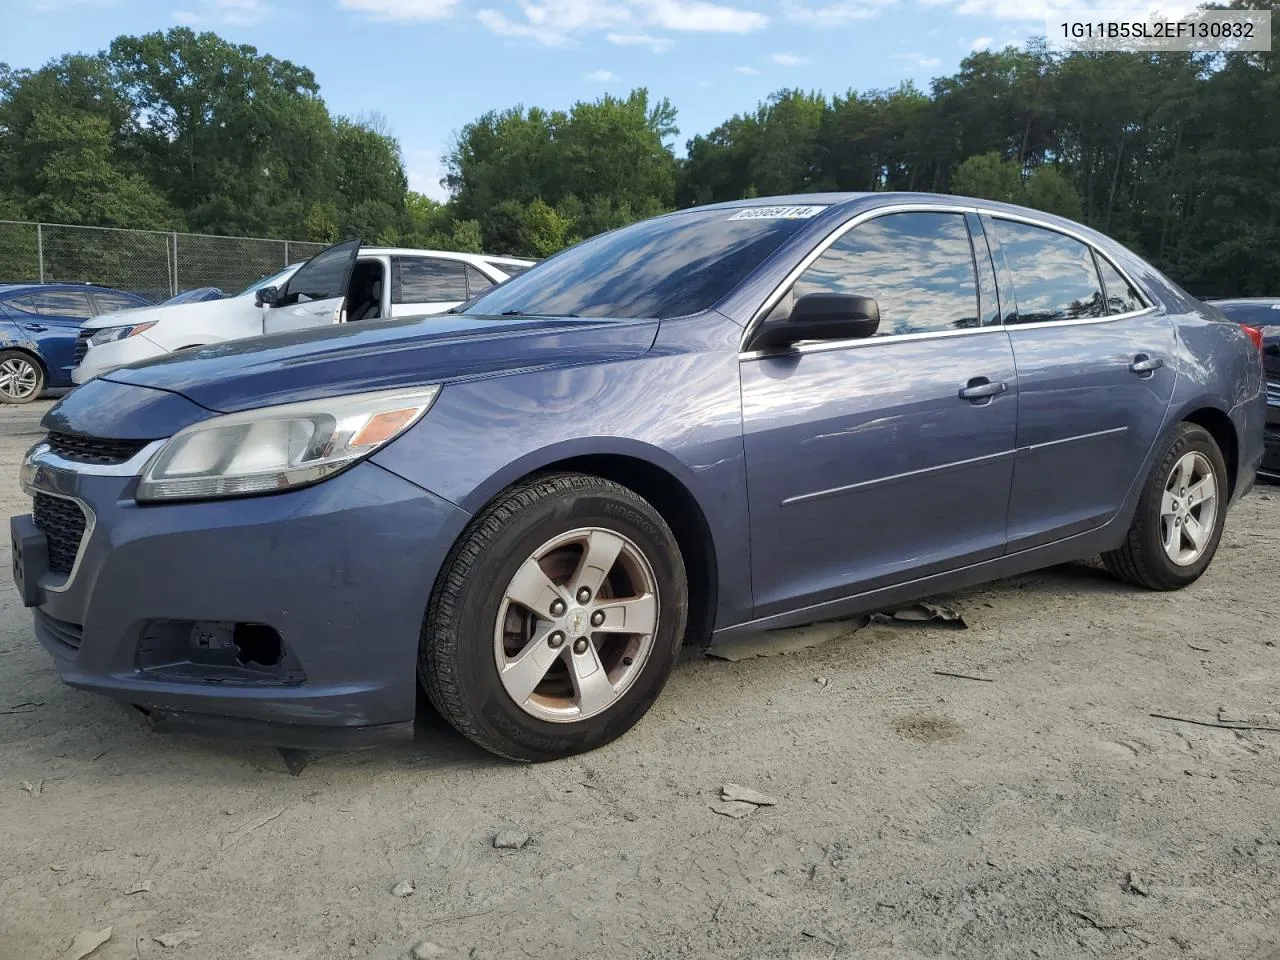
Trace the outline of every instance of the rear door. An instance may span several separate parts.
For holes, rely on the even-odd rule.
[[[360,246],[360,240],[351,240],[336,244],[322,251],[297,270],[288,281],[276,306],[264,307],[263,332],[269,334],[339,323],[349,288],[351,275]]]
[[[392,293],[391,316],[406,316],[441,313],[468,300],[468,283],[466,266],[462,261],[436,257],[401,255],[392,259]]]
[[[1172,322],[1101,251],[1047,224],[1001,216],[982,216],[1001,284],[1001,300],[1013,309],[1005,316],[1019,376],[1017,451],[1009,512],[1009,552],[1024,549],[1096,528],[1117,514],[1156,440],[1171,399],[1176,375],[1176,336]]]
[[[75,343],[83,322],[95,315],[88,294],[77,290],[55,290],[38,291],[9,300],[20,329],[32,342],[48,370],[48,385],[55,387],[68,386],[71,382],[71,371],[75,364]]]

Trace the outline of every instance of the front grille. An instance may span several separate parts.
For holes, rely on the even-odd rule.
[[[1274,404],[1280,404],[1280,382],[1269,380],[1266,383],[1267,402]]]
[[[81,463],[106,465],[124,463],[145,447],[149,441],[141,440],[122,440],[91,437],[54,431],[48,434],[46,440],[52,451],[63,458]]]
[[[52,572],[68,576],[72,569],[86,530],[86,517],[77,503],[71,500],[37,492],[34,496],[33,518],[36,526],[45,536],[48,542],[49,567]]]
[[[37,608],[34,613],[38,629],[43,629],[48,637],[74,650],[78,650],[82,642],[83,629],[81,625],[55,619]]]
[[[80,333],[76,341],[74,349],[74,365],[78,366],[84,360],[89,348],[89,340],[92,334],[88,331]]]

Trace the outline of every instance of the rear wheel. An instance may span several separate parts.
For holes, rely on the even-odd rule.
[[[676,539],[661,515],[637,493],[610,481],[575,473],[540,477],[509,490],[476,517],[450,553],[430,600],[420,651],[419,677],[436,708],[463,734],[489,751],[520,761],[545,761],[593,749],[620,737],[645,714],[665,684],[679,652],[688,612],[686,575]]]
[[[1157,590],[1179,589],[1197,580],[1208,567],[1216,551],[1224,527],[1228,495],[1228,481],[1225,463],[1216,441],[1203,427],[1185,422],[1178,425],[1149,475],[1124,545],[1102,557],[1111,574],[1136,585]]]
[[[18,404],[31,402],[39,396],[44,386],[44,373],[39,363],[28,354],[15,350],[0,351],[0,402]]]

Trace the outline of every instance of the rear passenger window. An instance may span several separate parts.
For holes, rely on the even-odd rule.
[[[467,285],[469,297],[474,297],[485,290],[493,286],[494,282],[474,267],[468,264],[465,268],[467,280]]]
[[[84,293],[73,291],[43,291],[15,298],[12,302],[25,311],[42,317],[55,318],[88,319],[94,315],[88,296]]]
[[[1085,244],[1052,230],[1017,222],[995,219],[994,229],[1013,279],[1018,314],[1015,322],[1023,324],[1104,317],[1107,311],[1092,252]]]
[[[779,308],[788,312],[795,298],[812,293],[840,293],[870,297],[877,300],[881,321],[877,336],[898,335],[970,328],[980,325],[975,267],[968,229],[963,214],[920,212],[885,215],[861,224],[835,242],[799,278]]]
[[[463,263],[459,261],[416,257],[398,257],[393,260],[393,279],[392,302],[396,304],[459,301],[467,300],[467,281]]]
[[[1119,272],[1113,265],[1099,254],[1096,258],[1105,291],[1109,314],[1120,314],[1143,310],[1147,305],[1139,293]]]

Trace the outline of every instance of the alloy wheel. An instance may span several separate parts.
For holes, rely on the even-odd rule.
[[[1218,508],[1218,486],[1212,466],[1206,456],[1198,451],[1191,451],[1178,458],[1167,478],[1161,500],[1160,529],[1164,550],[1171,561],[1178,566],[1188,566],[1196,562],[1205,551],[1213,534]]]
[[[19,356],[10,356],[0,363],[0,394],[12,401],[23,401],[31,398],[38,388],[40,379],[39,371],[31,361]]]
[[[650,654],[659,620],[659,594],[653,569],[638,546],[626,537],[601,527],[576,528],[543,543],[519,568],[505,589],[494,630],[494,653],[500,679],[507,694],[524,712],[547,722],[574,722],[599,714],[615,703],[640,675]]]

